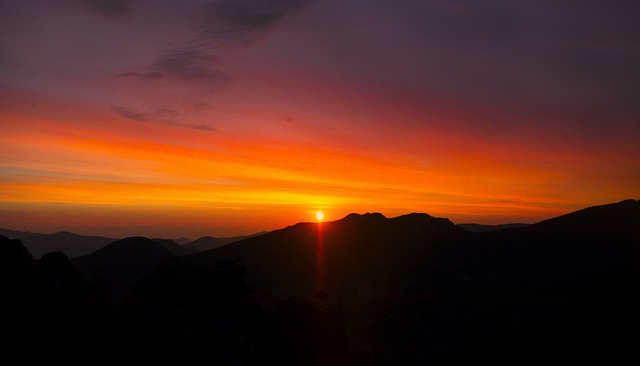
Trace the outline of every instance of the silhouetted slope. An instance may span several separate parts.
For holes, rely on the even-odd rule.
[[[634,200],[627,200],[617,203],[591,207],[558,217],[546,220],[526,228],[524,232],[530,236],[561,239],[565,237],[578,238],[589,241],[608,240],[627,243],[640,241],[640,201]]]
[[[32,260],[33,258],[24,245],[22,244],[20,240],[10,239],[4,236],[0,235],[0,263],[16,263],[28,261]]]
[[[224,245],[224,243],[218,239],[214,237],[208,236],[204,236],[192,241],[186,245],[187,247],[199,252],[214,249],[220,247]]]
[[[180,245],[184,246],[190,243],[192,240],[188,238],[184,237],[179,237],[181,238],[173,239],[173,241]]]
[[[34,281],[33,275],[35,272],[35,262],[32,256],[19,240],[14,239],[10,239],[0,235],[0,293],[3,299],[11,299],[17,296],[25,296]]]
[[[174,255],[178,256],[190,254],[198,252],[193,248],[187,247],[180,245],[173,240],[169,239],[162,239],[154,238],[152,240],[161,244],[164,248],[168,250]]]
[[[83,236],[68,232],[59,232],[54,234],[37,234],[25,236],[21,238],[23,243],[33,255],[36,259],[48,253],[58,251],[64,253],[67,257],[72,258],[91,253],[118,239],[95,236]]]
[[[434,321],[481,336],[481,341],[470,342],[465,348],[468,355],[486,360],[518,363],[524,359],[534,362],[583,362],[599,364],[612,362],[614,358],[634,357],[632,340],[640,324],[637,309],[640,291],[640,241],[638,235],[640,224],[640,207],[637,201],[630,200],[615,204],[592,207],[526,227],[481,233],[449,254],[448,266],[440,268],[437,280],[412,294],[424,298],[438,297],[447,307],[429,306],[430,313],[409,317],[412,337],[401,340],[410,348],[424,341],[438,341],[445,349],[444,354],[454,351],[450,345],[467,338],[443,328],[436,340],[417,330],[432,326]],[[434,353],[424,359],[439,362],[445,360]],[[417,309],[425,304],[407,302],[407,309]],[[500,344],[507,352],[494,348],[491,344]],[[447,308],[456,310],[455,318]]]
[[[518,293],[541,297],[551,298],[555,301],[579,301],[583,299],[599,302],[608,301],[627,302],[636,298],[640,283],[634,283],[638,280],[640,257],[640,205],[638,201],[629,200],[620,203],[589,208],[522,228],[482,233],[477,236],[477,245],[467,250],[470,257],[464,267],[465,271],[482,267],[486,272],[482,275],[474,275],[474,281],[468,281],[469,291],[508,294]]]
[[[255,234],[247,235],[243,235],[231,237],[225,237],[219,238],[208,236],[201,237],[184,245],[187,247],[193,249],[197,252],[200,252],[218,248],[225,245],[248,238],[261,235],[268,232],[260,232]]]
[[[264,231],[260,232],[248,235],[241,235],[230,237],[221,237],[215,238],[224,245],[225,245],[238,241],[248,238],[249,238],[261,235],[268,233],[268,231]]]
[[[10,239],[22,239],[26,237],[37,235],[41,235],[41,234],[29,232],[4,229],[0,228],[0,235]]]
[[[469,223],[456,225],[468,231],[473,232],[483,232],[499,230],[506,229],[515,228],[519,228],[529,226],[529,224],[517,223],[504,224],[494,225],[486,225]]]
[[[91,279],[101,279],[107,286],[120,291],[126,291],[140,278],[153,270],[156,266],[174,255],[160,243],[144,237],[128,237],[114,242],[88,255],[72,259],[72,263],[82,274]]]

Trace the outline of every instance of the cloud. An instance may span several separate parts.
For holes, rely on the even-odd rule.
[[[145,121],[146,119],[145,115],[141,113],[135,112],[125,108],[121,107],[112,107],[112,110],[124,118],[139,121]]]
[[[185,122],[185,117],[175,109],[167,107],[157,107],[145,112],[136,111],[122,106],[115,106],[110,109],[122,117],[128,119],[136,121],[144,122],[159,123],[205,131],[215,131],[215,129],[209,125],[201,123],[195,123]]]
[[[212,0],[197,8],[197,13],[193,37],[176,46],[164,50],[157,54],[154,60],[135,71],[120,73],[124,77],[136,77],[140,80],[175,80],[200,83],[205,83],[219,87],[225,85],[231,80],[231,76],[215,67],[216,61],[222,57],[229,48],[247,47],[266,37],[267,33],[275,29],[277,24],[288,15],[300,9],[307,4],[309,0]],[[90,0],[95,7],[99,5],[114,10],[121,9],[116,6],[119,1]],[[123,2],[122,8],[128,8],[128,2]]]
[[[107,17],[118,17],[126,15],[130,12],[132,0],[82,0],[83,5],[87,7],[91,11],[95,14]]]
[[[302,8],[308,2],[304,0],[243,0],[239,1],[217,0],[204,5],[199,29],[204,40],[215,43],[239,43],[244,44],[252,42],[260,38],[276,26],[276,24],[288,15]]]
[[[162,52],[149,64],[144,66],[138,71],[122,73],[120,76],[125,77],[135,76],[144,80],[155,80],[171,78],[185,81],[206,82],[214,82],[220,84],[224,84],[230,80],[230,76],[214,67],[215,57],[201,48],[196,46],[192,47],[179,47],[166,50]]]
[[[309,0],[214,0],[203,5],[199,9],[193,38],[186,40],[180,45],[161,51],[150,63],[141,67],[137,70],[119,74],[124,77],[135,77],[139,80],[147,81],[172,80],[194,83],[205,84],[216,90],[230,82],[231,76],[216,67],[216,61],[222,57],[229,48],[240,47],[247,47],[264,38],[283,19],[288,15],[302,8]],[[209,87],[208,92],[213,91]]]

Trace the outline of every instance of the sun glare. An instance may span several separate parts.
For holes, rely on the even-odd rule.
[[[324,217],[324,215],[322,211],[316,211],[316,213],[315,213],[317,221],[322,221]]]

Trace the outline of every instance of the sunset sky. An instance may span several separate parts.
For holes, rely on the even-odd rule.
[[[640,1],[397,0],[0,0],[0,228],[40,232],[73,231],[79,233],[122,237],[132,235],[171,237],[228,236],[280,228],[301,221],[313,221],[317,210],[324,210],[325,220],[337,220],[350,213],[380,212],[389,217],[420,211],[461,223],[535,222],[589,206],[640,197]]]

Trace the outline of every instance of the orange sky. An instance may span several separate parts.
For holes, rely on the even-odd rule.
[[[39,232],[69,231],[110,236],[229,236],[279,228],[301,221],[312,221],[316,210],[324,210],[326,220],[336,220],[352,212],[380,212],[389,217],[420,211],[461,223],[535,222],[584,207],[640,197],[640,113],[626,85],[636,74],[617,74],[591,61],[585,50],[600,55],[622,71],[638,50],[626,48],[623,34],[603,34],[602,44],[576,41],[568,48],[560,36],[541,41],[548,29],[530,28],[535,18],[523,2],[503,3],[527,37],[513,40],[489,32],[499,19],[490,15],[497,10],[472,5],[463,10],[416,2],[370,6],[365,2],[309,2],[292,8],[253,8],[267,23],[236,24],[213,15],[207,21],[197,17],[198,2],[187,1],[179,10],[170,1],[156,3],[163,12],[151,12],[151,2],[141,1],[112,14],[103,10],[43,3],[6,5],[3,13],[11,15],[2,26],[0,73],[0,227]],[[571,35],[588,41],[592,35],[571,17]],[[436,13],[461,27],[423,22]],[[198,24],[212,27],[204,39],[194,37]],[[563,69],[566,60],[577,60],[570,72]],[[427,24],[443,28],[443,34],[433,33]],[[549,19],[563,25],[569,18]],[[48,13],[48,21],[33,23]]]
[[[365,150],[324,141],[322,136],[302,140],[249,134],[243,139],[230,132],[203,132],[171,125],[151,126],[146,122],[131,121],[106,113],[57,102],[62,114],[71,118],[49,116],[20,109],[3,111],[0,129],[2,180],[0,187],[4,226],[14,229],[41,231],[72,230],[78,232],[120,236],[139,234],[163,236],[235,235],[279,228],[299,221],[312,221],[315,210],[324,210],[327,220],[338,219],[351,212],[381,212],[390,217],[417,211],[449,218],[455,222],[533,222],[588,205],[625,199],[637,186],[639,173],[609,165],[609,161],[594,154],[563,152],[550,156],[507,143],[478,148],[466,137],[448,137],[446,131],[407,137],[406,151],[397,148],[391,151],[382,143],[378,149]],[[433,156],[415,154],[420,148],[433,151]],[[450,138],[457,149],[448,150],[445,141]],[[399,132],[389,129],[390,140]],[[618,162],[624,167],[623,156]]]

